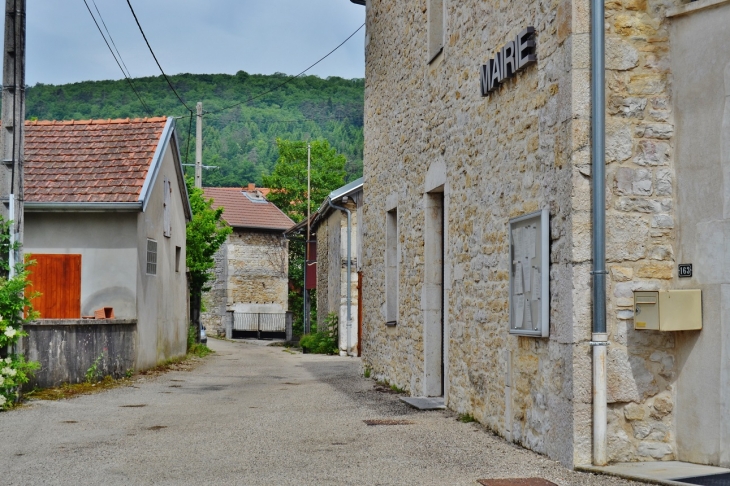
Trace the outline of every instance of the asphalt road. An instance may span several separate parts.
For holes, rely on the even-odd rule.
[[[216,353],[191,371],[173,371],[157,377],[145,377],[126,387],[63,401],[35,401],[20,409],[0,414],[0,485],[135,485],[139,484],[176,485],[473,485],[480,478],[541,477],[562,485],[626,485],[638,483],[570,471],[557,463],[503,441],[476,424],[459,423],[451,411],[419,412],[400,402],[397,396],[361,376],[359,359],[292,354],[280,348],[209,340]],[[380,419],[408,422],[401,425],[366,425],[363,421]]]

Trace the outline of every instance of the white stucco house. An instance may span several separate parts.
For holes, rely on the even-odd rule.
[[[140,369],[152,367],[169,358],[185,354],[189,312],[186,270],[186,223],[192,216],[183,173],[173,118],[157,118],[55,122],[38,121],[26,123],[25,152],[25,220],[24,253],[38,262],[31,269],[32,289],[43,294],[34,300],[34,306],[42,315],[36,326],[29,326],[29,358],[41,361],[45,372],[58,373],[57,380],[73,381],[88,360],[104,354],[104,365],[112,375],[122,367]],[[113,309],[113,319],[96,320],[82,319],[105,307]]]

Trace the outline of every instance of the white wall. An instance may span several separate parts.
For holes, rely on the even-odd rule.
[[[172,146],[168,145],[158,174],[156,178],[144,213],[139,213],[137,223],[137,247],[140,257],[137,263],[138,301],[137,368],[151,367],[169,358],[185,354],[186,350],[188,321],[188,292],[185,262],[185,218],[183,202],[185,196],[178,184]],[[164,184],[165,178],[172,181],[172,234],[170,238],[163,236],[164,224],[163,216]],[[157,253],[157,275],[146,274],[146,251],[148,237],[158,242]],[[181,248],[181,261],[179,271],[175,268],[176,246]]]
[[[113,307],[116,318],[129,319],[137,317],[136,296],[137,266],[136,213],[43,213],[25,212],[25,220],[24,253],[29,254],[81,254],[81,315],[93,315],[93,311],[102,307]]]
[[[693,462],[730,466],[730,343],[730,255],[727,250],[730,239],[730,51],[726,48],[730,41],[730,4],[672,19],[671,32],[674,110],[676,121],[677,145],[676,160],[678,235],[679,240],[678,263],[693,263],[694,277],[690,279],[676,279],[677,288],[701,288],[703,292],[703,331],[677,333],[678,369],[675,418],[676,422],[678,459]]]

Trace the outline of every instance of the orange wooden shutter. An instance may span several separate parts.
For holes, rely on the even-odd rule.
[[[81,319],[81,255],[75,254],[32,254],[30,258],[37,263],[30,267],[30,275],[31,285],[29,289],[29,293],[40,292],[40,296],[33,299],[32,303],[35,310],[40,312],[40,319]]]

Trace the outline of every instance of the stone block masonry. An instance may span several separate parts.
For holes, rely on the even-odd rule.
[[[427,1],[405,2],[374,0],[367,9],[363,248],[364,292],[363,357],[376,376],[420,396],[428,379],[424,369],[426,279],[424,194],[434,189],[431,176],[443,167],[445,216],[444,241],[445,398],[449,408],[472,415],[500,435],[569,465],[591,462],[591,365],[589,345],[591,326],[590,53],[589,0],[507,2],[469,0],[446,3],[444,52],[429,64],[427,57]],[[676,360],[673,335],[633,330],[632,290],[669,288],[675,263],[673,139],[674,130],[668,79],[669,49],[665,11],[680,1],[619,0],[606,2],[607,48],[608,261],[610,266],[608,324],[611,343],[608,368],[610,409],[609,428],[611,460],[667,460],[675,457],[673,404]],[[550,209],[550,263],[551,333],[546,339],[509,336],[509,219],[545,207]],[[527,26],[535,26],[537,63],[516,74],[485,98],[480,95],[479,67]],[[398,210],[398,293],[398,325],[385,327],[385,212]]]
[[[202,315],[203,322],[212,333],[224,334],[225,328],[226,311],[231,310],[239,312],[266,313],[282,313],[288,311],[288,247],[286,239],[279,233],[260,232],[236,228],[216,255],[215,281],[212,283],[211,290],[204,295],[207,312]]]

